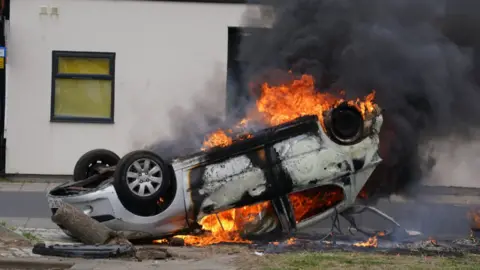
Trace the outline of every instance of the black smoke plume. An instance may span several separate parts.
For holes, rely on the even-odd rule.
[[[376,101],[384,110],[384,126],[381,133],[381,155],[385,161],[375,172],[368,184],[370,193],[385,194],[405,192],[422,178],[423,168],[433,164],[430,160],[424,159],[419,147],[432,139],[454,134],[468,137],[472,129],[480,126],[480,93],[476,75],[480,75],[480,59],[478,51],[480,32],[480,1],[462,0],[259,0],[261,4],[273,7],[275,19],[270,29],[252,29],[251,34],[240,42],[239,60],[247,65],[244,74],[244,86],[259,80],[274,83],[276,76],[269,76],[272,70],[291,70],[295,73],[314,75],[319,91],[345,90],[349,99],[367,95],[373,89],[377,90]],[[245,88],[245,96],[250,92]]]

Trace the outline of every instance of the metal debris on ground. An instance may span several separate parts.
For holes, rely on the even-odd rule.
[[[35,254],[47,256],[73,257],[90,258],[105,258],[128,257],[135,255],[135,248],[131,245],[55,245],[47,246],[42,243],[34,245],[32,252]]]

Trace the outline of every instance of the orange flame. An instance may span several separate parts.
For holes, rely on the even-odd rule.
[[[270,202],[264,202],[259,204],[237,208],[206,216],[198,222],[202,225],[202,229],[209,232],[207,234],[199,236],[187,235],[176,236],[184,239],[186,245],[199,246],[212,245],[212,244],[233,242],[238,243],[251,243],[251,241],[243,239],[240,234],[241,231],[247,223],[254,221],[257,216],[263,211],[267,211],[271,210],[271,206]]]
[[[470,225],[471,229],[480,230],[480,208],[473,208],[468,211],[467,216],[470,221]]]
[[[297,238],[292,238],[294,237],[290,238],[287,240],[287,245],[291,245],[295,244],[297,240],[295,239]]]
[[[324,112],[346,101],[342,98],[328,93],[320,93],[315,89],[313,76],[309,75],[302,75],[299,79],[293,80],[288,84],[274,86],[264,83],[261,87],[261,93],[259,98],[256,103],[256,108],[249,113],[250,117],[241,120],[236,127],[244,127],[250,119],[257,118],[256,115],[261,115],[261,120],[266,124],[270,126],[278,125],[295,119],[302,116],[311,115],[316,115],[322,124]],[[224,147],[230,145],[233,141],[232,136],[227,134],[232,132],[217,130],[211,134],[205,139],[202,150],[214,147]],[[349,104],[358,108],[363,115],[374,110],[374,104],[375,90],[362,100],[358,99],[348,101]]]
[[[202,150],[206,150],[206,149],[218,146],[223,147],[230,145],[233,141],[232,137],[228,136],[225,131],[224,131],[220,129],[216,131],[209,135],[208,139],[204,141]]]
[[[428,241],[430,241],[430,243],[434,245],[438,245],[438,244],[437,240],[432,237],[430,237],[429,236]]]
[[[274,209],[269,201],[257,204],[224,211],[217,214],[208,215],[198,222],[207,233],[199,236],[189,235],[178,235],[174,237],[183,238],[185,245],[196,246],[202,246],[221,243],[251,243],[251,241],[242,238],[241,233],[249,223],[254,222],[260,213],[271,213]],[[343,193],[340,187],[334,186],[324,186],[290,194],[289,198],[292,204],[294,213],[297,223],[303,220],[319,213],[343,200]],[[296,240],[293,238],[287,239],[287,244],[294,244]],[[166,243],[165,240],[155,240],[154,243]]]
[[[297,223],[320,213],[326,209],[331,207],[343,200],[344,196],[343,192],[341,188],[337,186],[325,187],[327,186],[323,186],[315,188],[290,194],[289,197],[294,211],[294,215]]]
[[[323,118],[323,112],[333,107],[340,99],[328,93],[320,93],[315,90],[313,77],[309,75],[303,75],[299,80],[295,80],[288,85],[272,86],[266,83],[262,84],[261,95],[256,104],[259,112],[263,114],[265,121],[272,126],[281,124],[295,119],[302,116],[309,115],[317,115],[321,121]]]
[[[158,244],[168,244],[168,240],[166,239],[157,239],[159,240],[154,240],[153,243]]]
[[[378,240],[376,235],[374,236],[369,238],[367,241],[363,242],[354,243],[353,245],[357,247],[377,247],[378,245]]]
[[[353,246],[360,247],[378,247],[378,240],[377,236],[383,237],[387,234],[383,231],[379,231],[375,236],[371,237],[366,241],[362,242],[354,243]]]

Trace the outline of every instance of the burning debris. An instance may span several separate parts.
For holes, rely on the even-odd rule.
[[[367,241],[363,242],[354,243],[353,246],[358,247],[378,247],[378,241],[377,236],[372,236],[374,237],[370,237]]]
[[[381,231],[364,241],[359,241],[359,236],[354,234],[331,233],[323,237],[316,236],[312,235],[306,236],[300,233],[288,238],[283,237],[282,240],[273,241],[269,242],[261,239],[253,241],[241,241],[236,244],[247,244],[254,254],[261,256],[264,254],[275,254],[288,252],[309,251],[317,251],[372,252],[387,255],[407,255],[461,257],[467,254],[480,254],[480,242],[470,239],[448,239],[438,240],[431,237],[426,237],[415,231],[406,231],[406,234],[401,237],[395,236],[393,232],[389,232]],[[192,242],[187,240],[186,242],[181,242],[181,245],[203,246],[199,241]],[[166,240],[159,240],[155,243],[166,245],[177,245],[178,243],[173,243]],[[228,242],[219,242],[216,244],[224,244]]]
[[[335,239],[321,240],[297,238],[293,241],[289,240],[282,242],[277,242],[265,244],[255,244],[252,246],[256,251],[256,255],[271,254],[300,251],[333,251],[356,252],[373,252],[388,255],[410,255],[433,256],[444,256],[461,257],[468,253],[479,254],[478,246],[470,246],[459,244],[458,241],[451,240],[447,240],[439,242],[421,238],[398,241],[393,241],[375,236],[364,242],[354,242],[351,236],[337,235]]]
[[[267,233],[276,228],[278,221],[271,202],[266,202],[250,206],[246,206],[206,216],[199,221],[203,231],[203,235],[177,235],[173,237],[185,240],[180,245],[197,246],[201,246],[224,243],[252,244],[252,240],[247,239],[252,234],[256,234]],[[340,187],[324,187],[293,193],[288,196],[292,204],[293,214],[297,223],[319,214],[336,205],[343,200],[343,193]],[[171,243],[166,239],[154,240],[154,243],[161,244],[166,244]]]
[[[470,226],[473,232],[474,231],[480,231],[480,207],[476,207],[471,209],[470,210],[467,214],[467,216],[470,221]]]
[[[247,206],[226,211],[204,217],[199,222],[205,232],[205,234],[197,236],[193,235],[178,235],[174,237],[183,239],[185,245],[196,246],[202,246],[223,243],[252,243],[252,241],[243,238],[242,233],[250,223],[264,219],[268,212],[272,212],[273,208],[269,202],[265,202],[251,206]],[[158,243],[167,240],[162,238],[161,240],[155,240],[154,243]]]

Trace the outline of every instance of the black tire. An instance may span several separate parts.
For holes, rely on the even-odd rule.
[[[96,164],[100,164],[103,166],[115,166],[119,162],[120,158],[117,154],[109,150],[103,149],[96,149],[88,152],[81,156],[77,162],[74,168],[73,177],[74,181],[78,181],[83,180],[97,174],[97,173],[94,167]]]
[[[152,214],[152,209],[156,209],[158,200],[165,195],[168,191],[172,180],[169,168],[163,160],[159,156],[152,152],[144,150],[140,150],[127,153],[118,163],[115,171],[113,184],[120,201],[125,208],[136,215],[144,216],[148,216]],[[143,176],[148,180],[142,180],[141,178],[127,177],[127,172],[134,170],[138,172],[134,165],[135,162],[141,162],[146,159],[150,160],[149,164],[155,167],[158,165],[160,173],[151,174],[155,177],[161,177],[160,183],[152,181],[147,176]],[[154,191],[149,194],[144,194],[142,197],[135,193],[142,193],[135,190],[136,185],[131,189],[128,183],[132,183],[136,180],[147,182],[154,187]],[[150,167],[146,169],[145,167],[145,163],[139,163],[143,169],[151,171]],[[140,188],[141,183],[137,186]]]

